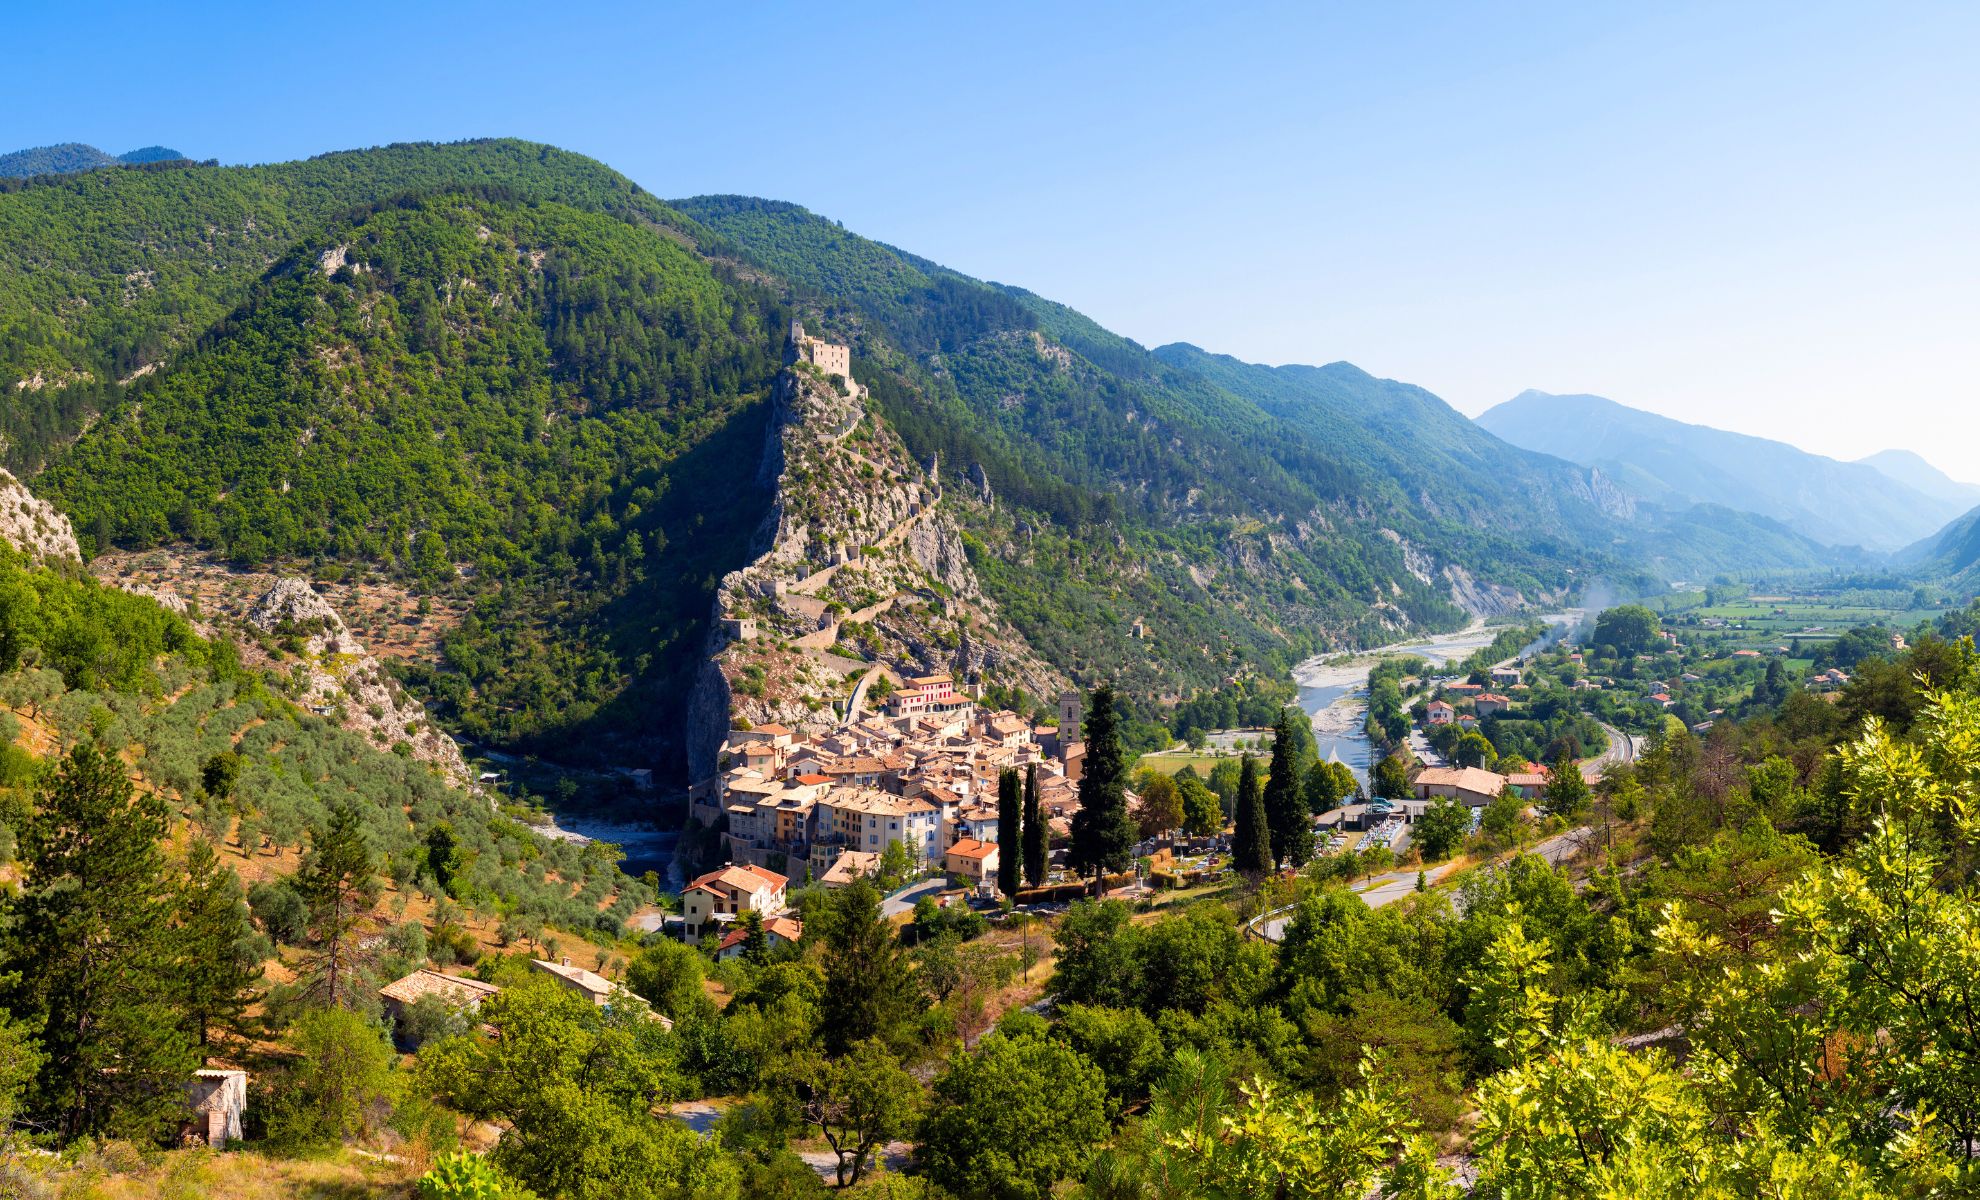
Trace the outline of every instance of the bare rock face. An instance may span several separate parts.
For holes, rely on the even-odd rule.
[[[453,739],[435,726],[422,706],[405,695],[387,672],[349,631],[338,612],[304,580],[285,576],[249,609],[246,623],[262,633],[278,639],[292,639],[306,669],[301,684],[302,704],[385,749],[405,742],[414,760],[436,767],[448,781],[464,788],[472,782],[467,763]]]
[[[1582,498],[1596,505],[1605,515],[1622,520],[1633,520],[1636,515],[1636,504],[1634,498],[1598,469],[1588,468],[1584,477],[1577,479],[1577,491]]]
[[[131,581],[121,581],[116,584],[123,591],[149,599],[169,610],[182,616],[190,616],[190,607],[185,598],[165,587],[155,588]]]
[[[312,655],[336,654],[363,655],[363,647],[349,632],[338,612],[304,580],[285,576],[253,606],[246,618],[249,624],[264,633],[274,635],[297,633],[306,636],[306,651]]]
[[[749,564],[725,577],[717,595],[704,664],[690,693],[684,740],[691,779],[712,775],[729,728],[774,723],[809,732],[831,728],[859,677],[878,667],[902,677],[961,669],[967,677],[990,671],[1047,695],[1059,680],[1003,623],[986,598],[946,504],[993,502],[979,467],[976,487],[945,500],[931,464],[919,463],[886,425],[870,422],[857,394],[846,394],[802,369],[780,376],[758,480],[776,491]]]
[[[0,468],[0,536],[35,561],[65,560],[80,562],[80,550],[69,520],[50,504],[35,497],[13,475]]]
[[[980,596],[980,586],[955,526],[944,517],[923,522],[909,530],[904,539],[912,558],[929,577],[959,596],[974,598]]]
[[[1476,617],[1489,618],[1515,613],[1527,603],[1527,598],[1518,590],[1487,581],[1479,580],[1463,567],[1456,564],[1448,564],[1442,572],[1450,587],[1452,601]]]

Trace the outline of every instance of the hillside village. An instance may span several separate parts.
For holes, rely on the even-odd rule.
[[[158,137],[206,153],[0,146],[0,1200],[1980,1200],[1980,482],[1970,482],[1971,202],[1980,10],[1773,12],[1714,5],[1528,15],[1450,5],[1429,22],[1332,6],[1201,7],[1138,24],[1076,5],[772,17],[736,6],[562,6],[531,21],[264,6],[251,21],[121,20],[46,3],[9,14],[11,124],[35,139]],[[81,76],[76,48],[140,47],[144,68]],[[501,124],[561,133],[617,162],[518,138],[463,136]],[[1487,393],[1525,376],[1628,396]]]
[[[1054,841],[1065,842],[1085,750],[1076,733],[1082,721],[1082,700],[1075,692],[1061,697],[1057,726],[1035,726],[1009,711],[988,711],[957,692],[947,677],[930,676],[892,694],[884,711],[825,733],[805,735],[776,724],[733,731],[721,750],[722,771],[691,789],[689,819],[704,844],[728,865],[694,879],[683,892],[684,934],[691,942],[706,934],[709,921],[725,926],[745,906],[774,916],[786,881],[834,886],[877,872],[883,859],[896,859],[910,874],[932,869],[976,888],[989,883],[998,869],[996,786],[1001,772],[1030,771]],[[746,893],[752,877],[731,874],[737,867],[773,881],[778,893],[772,902]]]

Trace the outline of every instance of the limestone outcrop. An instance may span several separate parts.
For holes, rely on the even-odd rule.
[[[80,550],[69,519],[52,505],[36,497],[9,472],[0,468],[0,536],[31,559],[39,561],[67,560],[80,563]]]
[[[691,779],[705,778],[717,769],[716,755],[729,728],[773,723],[813,731],[837,724],[858,680],[877,667],[897,680],[922,674],[958,674],[967,682],[992,674],[1046,695],[1062,681],[1001,619],[986,599],[946,503],[979,503],[987,485],[947,500],[934,473],[913,459],[890,429],[866,413],[863,390],[845,388],[805,359],[779,378],[758,481],[776,490],[751,563],[725,577],[717,594],[705,659],[691,693],[684,739]]]
[[[473,779],[457,742],[436,726],[422,706],[408,696],[346,626],[338,612],[302,578],[282,577],[248,610],[245,623],[297,655],[304,669],[298,683],[299,701],[317,714],[328,717],[386,749],[404,742],[414,760],[434,766],[452,783],[467,788]]]

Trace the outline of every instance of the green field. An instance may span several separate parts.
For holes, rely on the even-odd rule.
[[[1863,600],[1860,593],[1847,597],[1816,593],[1784,595],[1668,609],[1666,618],[1680,621],[1712,618],[1739,623],[1741,628],[1710,632],[1730,634],[1741,643],[1757,649],[1774,645],[1817,642],[1837,636],[1854,626],[1879,625],[1907,632],[1920,623],[1932,620],[1947,610],[1942,606],[1915,606],[1909,602],[1881,605]]]
[[[1232,756],[1184,751],[1162,752],[1145,755],[1135,764],[1137,768],[1145,767],[1167,774],[1173,774],[1186,765],[1193,766],[1199,775],[1207,776],[1209,772],[1220,760]]]

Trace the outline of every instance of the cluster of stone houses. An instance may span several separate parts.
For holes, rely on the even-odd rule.
[[[970,885],[994,880],[997,870],[997,783],[1002,770],[1036,768],[1042,810],[1060,839],[1068,833],[1085,748],[1070,733],[1080,728],[1083,704],[1076,693],[1061,697],[1058,726],[1034,726],[1011,711],[989,711],[955,690],[947,676],[911,679],[889,699],[887,711],[829,731],[804,734],[776,724],[731,732],[721,752],[722,770],[690,791],[690,816],[706,828],[720,829],[725,866],[691,882],[683,894],[683,916],[689,940],[697,940],[713,925],[728,926],[746,909],[773,917],[783,912],[783,890],[793,882],[836,886],[873,871],[890,846],[899,845],[913,864],[939,867]]]
[[[450,975],[423,967],[379,989],[384,1012],[395,1021],[420,1000],[433,996],[456,1012],[477,1013],[482,1002],[501,991],[500,986],[467,976]],[[531,960],[531,969],[548,976],[598,1007],[629,1006],[671,1029],[672,1023],[666,1015],[650,1010],[645,1001],[631,994],[624,986],[593,971],[574,965],[566,956],[558,961]]]

